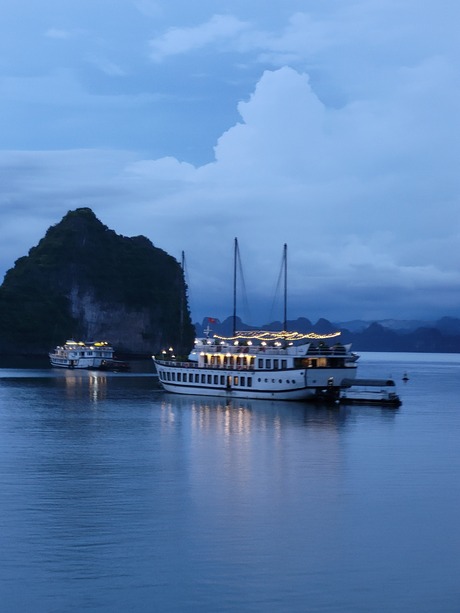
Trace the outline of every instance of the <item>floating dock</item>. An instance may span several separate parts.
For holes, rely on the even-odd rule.
[[[391,379],[344,379],[339,394],[338,400],[340,404],[354,404],[373,405],[399,407],[402,403],[395,389],[395,382]]]

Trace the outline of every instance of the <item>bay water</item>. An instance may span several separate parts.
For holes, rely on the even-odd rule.
[[[369,406],[331,407],[272,401],[238,401],[167,394],[160,389],[150,364],[129,373],[104,373],[21,366],[0,368],[0,610],[4,612],[60,613],[130,611],[135,613],[174,612],[451,613],[460,611],[460,354],[364,353],[359,360],[359,377],[394,378],[403,404],[398,409]]]

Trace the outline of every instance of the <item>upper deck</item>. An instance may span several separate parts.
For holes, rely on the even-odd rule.
[[[218,337],[198,339],[195,344],[193,361],[181,362],[173,360],[172,352],[163,351],[161,358],[157,361],[162,364],[178,367],[210,368],[232,370],[282,370],[298,368],[357,368],[354,364],[355,357],[350,350],[350,345],[346,346],[337,342],[331,345],[325,344],[323,336],[315,335],[316,341],[304,342],[313,335],[301,335],[297,333],[262,333],[240,333],[235,337]],[[339,335],[335,334],[325,338],[333,338]]]

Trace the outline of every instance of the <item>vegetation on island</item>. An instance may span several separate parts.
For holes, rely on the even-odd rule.
[[[182,270],[179,263],[164,251],[154,246],[145,236],[129,238],[117,234],[99,221],[90,208],[80,208],[67,213],[61,221],[49,228],[44,237],[27,255],[18,259],[12,269],[8,271],[0,288],[0,353],[41,353],[71,337],[81,340],[94,340],[98,332],[104,336],[120,350],[129,353],[153,353],[173,344],[178,353],[187,353],[193,345],[194,331],[187,304],[186,287]],[[125,316],[124,324],[119,321]]]

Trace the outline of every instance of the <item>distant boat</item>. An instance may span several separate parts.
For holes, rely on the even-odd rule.
[[[322,335],[313,333],[305,334],[286,331],[286,245],[284,245],[284,330],[279,332],[257,331],[235,331],[228,337],[210,335],[207,329],[205,337],[196,341],[195,350],[187,361],[176,360],[172,348],[153,358],[161,385],[166,391],[181,394],[194,394],[240,398],[295,400],[323,399],[338,395],[343,379],[351,379],[356,376],[357,356],[350,351],[351,345],[344,345],[336,341],[341,332]],[[236,259],[238,255],[238,244],[235,238],[234,294],[236,290]],[[236,298],[234,297],[233,329],[236,321]]]
[[[56,367],[74,369],[86,369],[99,368],[104,364],[108,364],[113,363],[114,349],[107,341],[87,342],[68,340],[63,346],[57,346],[49,355],[51,366]]]

